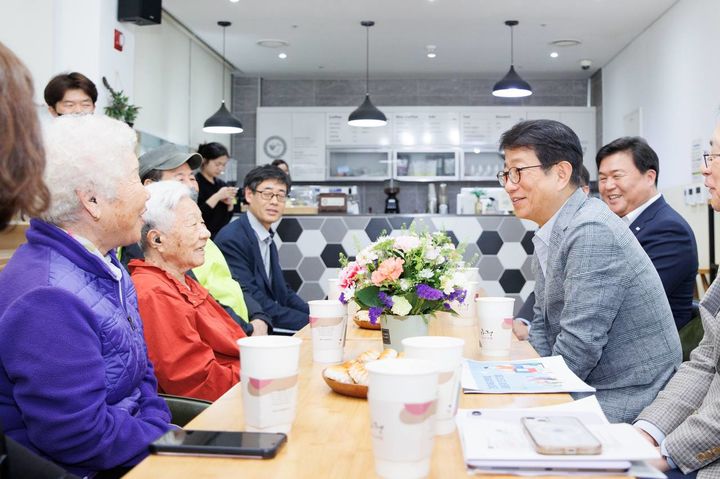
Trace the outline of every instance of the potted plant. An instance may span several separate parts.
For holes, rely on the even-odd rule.
[[[396,237],[382,236],[357,254],[355,261],[349,261],[343,256],[340,261],[343,266],[339,276],[342,302],[355,301],[361,310],[368,310],[370,322],[374,324],[381,319],[384,346],[402,351],[401,341],[404,337],[427,335],[428,315],[441,311],[452,312],[450,301],[464,302],[466,292],[462,285],[466,279],[462,271],[462,255],[445,232],[425,233],[419,234],[413,231],[407,231]]]
[[[140,107],[129,104],[129,99],[122,90],[117,91],[112,88],[106,78],[102,77],[103,83],[111,95],[111,104],[105,107],[105,114],[110,117],[127,123],[132,128],[138,115]]]

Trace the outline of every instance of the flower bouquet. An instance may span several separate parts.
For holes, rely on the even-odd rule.
[[[462,266],[462,255],[444,232],[420,233],[405,231],[402,235],[394,237],[382,236],[358,253],[354,262],[341,257],[342,269],[339,276],[340,300],[346,303],[353,299],[361,310],[368,310],[370,323],[375,324],[382,315],[406,316],[421,315],[427,325],[426,315],[439,311],[452,312],[450,301],[464,302],[466,292],[462,286],[465,276],[459,271]]]

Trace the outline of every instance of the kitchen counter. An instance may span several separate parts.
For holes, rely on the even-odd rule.
[[[397,235],[399,230],[412,228],[418,231],[446,231],[455,244],[464,248],[464,257],[467,263],[479,267],[482,280],[481,286],[489,296],[510,296],[516,299],[516,309],[522,304],[534,287],[534,278],[530,265],[533,249],[532,238],[537,227],[534,223],[516,218],[512,215],[447,215],[429,214],[407,215],[381,214],[349,215],[342,213],[323,213],[310,216],[285,215],[277,226],[275,240],[278,247],[280,262],[288,282],[304,300],[321,299],[325,297],[328,278],[337,277],[340,268],[339,255],[352,256],[383,234]]]

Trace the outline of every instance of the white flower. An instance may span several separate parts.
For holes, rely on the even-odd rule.
[[[402,251],[406,252],[411,250],[420,246],[420,239],[416,236],[407,235],[403,236],[399,236],[394,239],[394,247]]]
[[[365,248],[357,254],[356,258],[356,262],[361,266],[365,266],[373,261],[378,259],[377,253],[370,248]]]
[[[432,270],[427,268],[425,268],[418,273],[418,277],[425,279],[427,279],[432,278],[434,274]]]
[[[426,259],[432,261],[437,259],[440,254],[440,252],[438,248],[433,247],[429,247],[426,251],[424,257]]]
[[[399,286],[401,290],[406,291],[410,290],[413,286],[412,281],[406,278],[401,278],[399,281]]]
[[[404,316],[408,315],[412,307],[408,300],[401,296],[392,296],[393,305],[391,309],[392,313],[399,316]]]

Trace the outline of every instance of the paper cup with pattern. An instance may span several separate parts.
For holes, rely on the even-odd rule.
[[[368,401],[370,410],[371,431],[376,473],[383,478],[419,478],[427,476],[429,472],[435,433],[435,423],[438,389],[438,370],[435,364],[425,359],[399,359],[374,361],[366,365],[369,375]]]
[[[339,300],[341,290],[339,284],[339,278],[330,278],[326,281],[328,282],[328,287],[327,292],[328,300]]]
[[[241,380],[245,426],[248,431],[280,432],[289,433],[296,412],[300,347],[302,340],[294,337],[278,336],[256,336],[243,338],[237,341],[240,350]]]
[[[481,354],[489,356],[501,356],[506,357],[510,355],[512,335],[513,316],[514,298],[500,297],[478,297],[476,302]]]
[[[345,336],[347,324],[347,307],[337,300],[313,300],[308,302],[309,308],[309,320],[311,328],[313,348],[313,361],[323,363],[335,363],[342,362],[345,342]]]
[[[462,356],[465,341],[461,338],[437,336],[423,336],[407,338],[402,341],[406,358],[412,358],[429,360],[437,366],[439,372],[438,387],[438,397],[436,425],[435,432],[439,435],[449,434],[455,430],[455,417],[457,410],[460,391]]]

